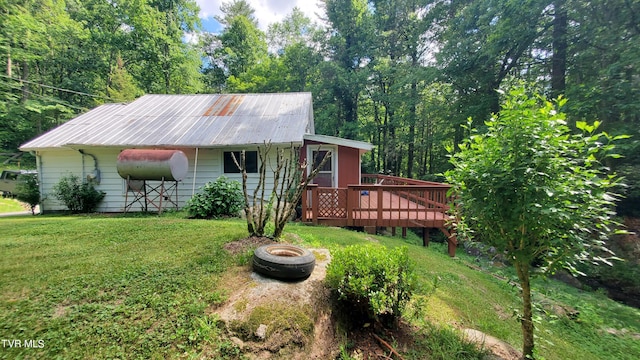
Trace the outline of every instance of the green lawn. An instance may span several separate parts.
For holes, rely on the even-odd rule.
[[[21,203],[15,199],[7,198],[0,197],[0,213],[4,213],[19,212],[25,211],[25,209]]]
[[[246,226],[241,220],[185,220],[178,213],[161,216],[49,216],[0,218],[0,339],[43,340],[38,348],[8,348],[8,344],[0,348],[0,358],[134,358],[147,359],[208,357],[213,358],[234,358],[235,348],[206,309],[224,301],[227,294],[219,287],[220,279],[231,266],[247,266],[248,255],[229,256],[222,248],[223,244],[246,236]],[[315,227],[293,224],[287,227],[286,232],[297,235],[308,246],[335,249],[345,245],[375,240],[388,247],[408,245],[419,275],[418,291],[406,317],[428,333],[435,323],[441,329],[466,327],[480,330],[505,340],[517,348],[521,346],[519,324],[513,314],[519,309],[518,290],[508,282],[469,267],[474,260],[462,255],[455,259],[448,258],[442,245],[434,244],[428,249],[414,244],[419,240],[374,236],[340,229]],[[638,310],[619,305],[596,293],[581,292],[556,283],[539,281],[536,285],[536,298],[570,305],[581,312],[576,320],[557,316],[542,307],[538,308],[537,341],[539,354],[548,359],[640,359],[640,342],[632,336],[640,332],[640,314]],[[434,358],[453,358],[441,337],[425,336],[405,358],[421,359],[427,353]],[[444,348],[444,355],[437,355],[437,346]]]

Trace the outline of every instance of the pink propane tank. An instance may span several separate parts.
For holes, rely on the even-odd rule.
[[[139,149],[125,149],[119,155],[117,161],[117,172],[123,179],[140,180],[151,180],[180,181],[184,179],[188,172],[188,158],[181,150],[161,150]]]

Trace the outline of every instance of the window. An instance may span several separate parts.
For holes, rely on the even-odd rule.
[[[318,167],[327,154],[328,154],[329,159],[325,162],[320,170],[320,172],[331,172],[332,170],[332,166],[331,151],[327,150],[322,150],[318,151],[314,151],[312,152],[313,162],[313,167],[314,169]]]
[[[224,152],[224,173],[240,173],[240,170],[234,161],[233,156],[237,160],[238,164],[241,164],[241,151],[234,151],[232,152]],[[247,173],[258,173],[258,158],[257,151],[245,151],[245,160]]]

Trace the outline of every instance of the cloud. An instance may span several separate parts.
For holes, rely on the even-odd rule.
[[[200,8],[200,18],[206,19],[215,15],[220,15],[220,6],[223,0],[196,0],[196,2]]]
[[[321,22],[316,14],[322,16],[323,12],[321,8],[318,0],[246,0],[255,9],[255,15],[258,20],[260,28],[265,31],[271,23],[280,21],[287,15],[291,13],[292,9],[296,6],[302,10],[312,21]],[[216,15],[221,15],[220,6],[223,0],[195,0],[200,7],[200,17],[204,19],[212,17]]]

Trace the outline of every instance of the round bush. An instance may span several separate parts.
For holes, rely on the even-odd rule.
[[[244,199],[240,183],[237,181],[230,180],[221,175],[216,181],[207,183],[201,188],[199,193],[195,194],[187,203],[185,207],[190,217],[195,218],[203,218],[207,219],[233,216],[237,216],[244,204]]]
[[[395,323],[413,293],[415,281],[413,266],[409,259],[407,246],[391,249],[382,246],[366,245],[353,245],[339,250],[332,254],[332,260],[327,269],[326,279],[329,286],[337,293],[338,299],[347,305],[353,313],[364,315],[370,319],[387,325]]]
[[[53,196],[60,201],[73,213],[90,213],[95,211],[100,203],[107,194],[94,188],[92,184],[81,181],[77,175],[69,174],[60,179],[58,183],[53,186]]]

